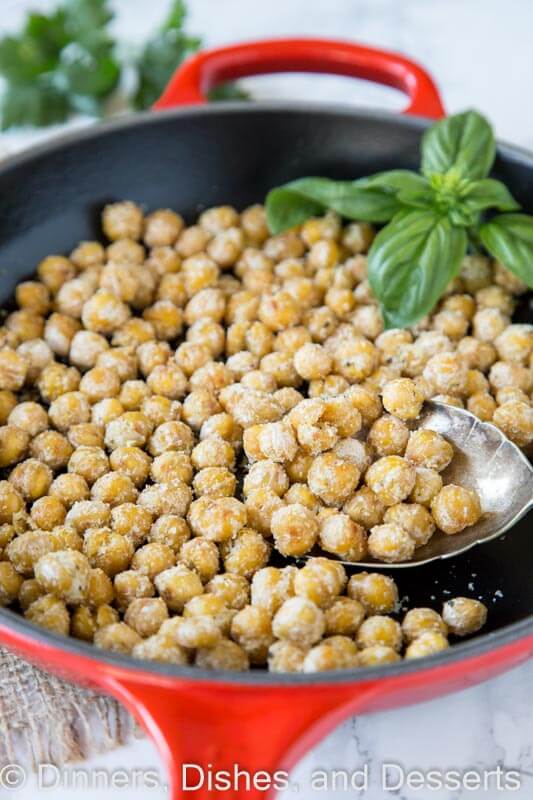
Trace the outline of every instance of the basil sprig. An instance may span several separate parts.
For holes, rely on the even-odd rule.
[[[434,308],[449,283],[459,272],[470,243],[481,246],[533,289],[533,217],[517,212],[521,208],[503,183],[489,176],[495,159],[496,145],[491,124],[477,111],[468,111],[444,119],[430,127],[422,138],[420,172],[398,169],[351,181],[337,181],[321,177],[302,178],[273,189],[266,198],[267,221],[271,232],[275,234],[301,224],[311,217],[333,210],[345,218],[384,225],[369,250],[368,267],[370,285],[381,306],[384,322],[387,328],[412,326]]]

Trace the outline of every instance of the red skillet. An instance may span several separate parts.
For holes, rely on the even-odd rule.
[[[288,769],[316,742],[348,715],[414,703],[475,684],[527,659],[533,650],[533,604],[528,557],[530,526],[525,518],[506,538],[480,547],[460,558],[408,571],[399,578],[401,594],[408,594],[413,604],[434,605],[450,594],[465,594],[475,574],[476,593],[490,604],[488,632],[429,659],[378,668],[317,675],[279,676],[260,671],[237,675],[137,662],[35,628],[14,612],[0,610],[0,641],[27,659],[71,681],[83,683],[115,696],[135,715],[155,741],[170,771],[173,798],[180,797],[182,762],[231,769],[236,762],[247,771]],[[307,173],[349,178],[392,167],[416,167],[423,120],[333,106],[257,103],[188,108],[137,116],[60,139],[7,162],[0,168],[0,297],[7,302],[15,286],[47,253],[69,251],[78,240],[98,236],[98,211],[108,200],[130,198],[151,207],[173,206],[192,218],[202,206],[232,201],[237,207],[262,199],[270,186]],[[405,58],[352,44],[309,39],[258,43],[207,51],[193,58],[178,71],[156,107],[160,109],[203,103],[206,90],[217,82],[256,73],[296,71],[329,72],[365,78],[400,88],[411,98],[407,113],[438,119],[444,110],[434,83],[422,69]],[[533,156],[508,146],[500,147],[496,171],[526,208],[533,209]],[[204,788],[183,796],[204,799],[221,795]],[[262,790],[226,795],[253,799],[268,796]],[[496,589],[504,595],[493,604]]]

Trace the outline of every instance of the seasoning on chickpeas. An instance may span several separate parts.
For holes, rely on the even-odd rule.
[[[83,241],[67,257],[53,254],[39,263],[36,278],[20,283],[15,291],[16,309],[7,315],[0,353],[0,465],[6,477],[0,487],[0,605],[17,605],[31,622],[114,651],[166,663],[243,671],[255,667],[291,673],[372,667],[436,653],[449,645],[447,637],[473,634],[485,623],[486,606],[470,598],[450,598],[440,614],[430,608],[413,608],[397,620],[399,591],[393,579],[377,572],[346,572],[344,565],[372,558],[386,563],[405,562],[439,530],[456,535],[484,513],[474,490],[447,484],[441,475],[455,454],[450,444],[436,432],[416,429],[425,399],[440,397],[494,423],[522,448],[533,442],[532,326],[510,323],[516,297],[526,288],[502,266],[482,256],[468,256],[437,310],[413,330],[385,330],[368,280],[367,253],[377,231],[370,224],[354,221],[344,226],[338,214],[328,213],[281,235],[269,236],[264,207],[254,204],[240,213],[230,205],[206,209],[191,226],[173,209],[144,210],[135,203],[118,201],[102,209],[102,229],[107,242]],[[306,557],[297,567],[282,560]]]

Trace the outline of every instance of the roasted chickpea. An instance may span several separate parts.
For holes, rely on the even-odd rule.
[[[452,633],[457,636],[463,636],[472,634],[478,631],[485,623],[487,616],[487,607],[481,602],[472,598],[462,597],[457,597],[451,599],[444,603],[442,613],[442,619]]]
[[[438,528],[448,534],[455,534],[474,524],[480,519],[482,512],[479,496],[474,490],[450,484],[443,487],[431,502],[431,511]]]
[[[367,614],[386,614],[394,611],[399,600],[398,589],[393,579],[387,576],[377,573],[360,572],[352,576],[348,581],[347,592],[349,597],[360,602],[363,606]]]

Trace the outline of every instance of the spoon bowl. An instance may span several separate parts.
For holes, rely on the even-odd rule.
[[[427,401],[421,415],[412,425],[413,429],[427,428],[439,433],[453,445],[455,452],[453,460],[442,474],[444,484],[452,483],[476,490],[479,496],[483,513],[479,521],[458,534],[449,535],[437,530],[427,544],[415,550],[413,558],[409,561],[384,564],[370,559],[364,562],[341,562],[362,567],[384,567],[392,569],[413,567],[458,555],[479,544],[493,540],[515,525],[533,506],[533,467],[520,448],[512,442],[493,424],[480,421],[476,416],[466,410],[437,401]]]

